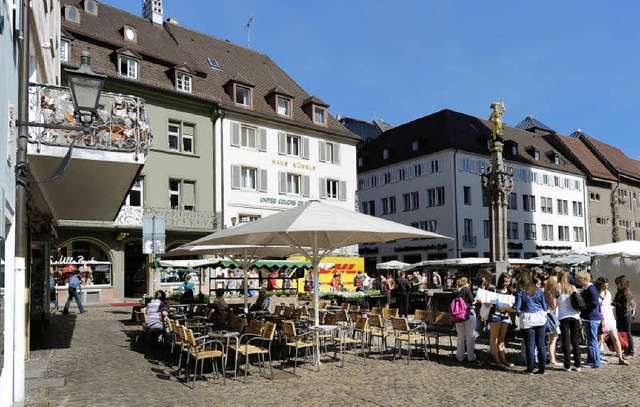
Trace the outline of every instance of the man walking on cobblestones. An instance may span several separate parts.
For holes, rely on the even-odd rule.
[[[69,296],[65,304],[63,313],[68,315],[69,311],[69,307],[73,298],[75,298],[77,304],[81,314],[85,312],[85,311],[81,302],[80,296],[81,290],[81,281],[78,276],[80,272],[76,272],[71,277],[69,281],[68,292]]]

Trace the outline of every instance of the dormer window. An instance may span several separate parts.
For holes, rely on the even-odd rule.
[[[559,164],[560,162],[559,155],[555,153],[554,152],[553,157],[554,164]]]
[[[119,75],[132,79],[138,79],[138,71],[139,61],[133,58],[123,55],[119,55],[118,60],[119,58]]]
[[[133,28],[129,26],[124,26],[122,29],[122,34],[124,38],[128,41],[135,42],[137,42],[137,31]]]
[[[534,149],[534,159],[536,160],[540,160],[540,151],[538,149]]]
[[[248,87],[238,84],[234,84],[234,100],[236,104],[248,107],[252,107],[252,89]]]
[[[314,106],[313,111],[313,117],[314,123],[319,124],[326,125],[326,109],[322,107],[318,106]]]
[[[419,148],[419,142],[418,140],[414,140],[412,143],[412,151],[417,151]]]
[[[364,161],[363,157],[358,157],[357,161],[358,167],[363,167],[364,163]]]
[[[284,116],[291,117],[292,115],[291,104],[291,100],[292,99],[277,95],[276,97],[277,113]]]
[[[97,4],[95,0],[85,0],[84,3],[84,8],[85,12],[95,15],[99,14],[98,13],[98,8]]]
[[[389,149],[386,149],[386,147],[383,151],[383,160],[387,160],[389,157]]]
[[[68,21],[80,24],[80,15],[77,8],[72,6],[66,6],[65,9],[65,19]]]
[[[517,144],[513,144],[511,147],[511,154],[515,156],[519,155],[518,154],[518,146]]]
[[[184,72],[176,71],[176,89],[183,92],[192,93],[192,76]]]

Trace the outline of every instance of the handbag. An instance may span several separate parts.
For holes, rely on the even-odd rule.
[[[547,311],[542,310],[535,312],[524,312],[522,316],[522,328],[525,329],[546,325],[547,321]]]
[[[545,329],[547,334],[553,334],[557,333],[557,329],[559,325],[559,321],[557,317],[553,311],[548,311],[547,314],[546,327]]]

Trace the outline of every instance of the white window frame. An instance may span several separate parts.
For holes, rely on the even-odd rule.
[[[136,59],[128,56],[123,55],[119,55],[118,62],[118,69],[119,75],[128,78],[137,80],[139,75],[139,66],[140,62]],[[123,72],[123,64],[126,64],[126,72]]]
[[[338,200],[339,196],[339,181],[334,179],[326,179],[325,185],[326,195],[326,199]]]
[[[169,120],[167,127],[167,138],[169,150],[181,152],[187,154],[195,154],[195,141],[196,125],[176,120]],[[192,129],[192,134],[186,134],[185,131],[186,126]],[[175,140],[175,147],[172,147],[171,139]],[[185,147],[186,145],[190,145],[190,149]],[[172,127],[176,128],[178,130],[171,130]]]
[[[193,79],[192,75],[182,72],[176,70],[176,90],[188,93],[192,93],[192,83]]]
[[[248,126],[241,125],[240,132],[240,146],[244,148],[253,149],[253,150],[257,149],[257,141],[258,133],[257,128]],[[251,135],[251,131],[253,134]]]
[[[327,113],[326,108],[320,106],[314,105],[312,110],[313,114],[313,121],[315,124],[326,125],[327,123]]]
[[[290,156],[301,157],[302,143],[301,137],[288,134],[286,136],[286,154]]]
[[[240,171],[240,190],[250,190],[255,191],[258,187],[258,169],[253,167],[249,167],[241,166]],[[253,183],[253,185],[249,184]]]
[[[181,209],[181,198],[180,194],[181,190],[181,180],[177,179],[170,179],[169,182],[169,198],[170,208],[173,209]],[[172,198],[173,196],[177,197],[177,205],[173,205]],[[173,182],[177,186],[177,190],[173,189],[172,188],[172,184]]]
[[[144,206],[144,177],[137,177],[134,181],[125,202],[125,206],[129,206],[142,207]],[[131,205],[131,193],[139,193],[140,199],[139,197],[140,205]]]
[[[292,117],[292,102],[290,98],[287,98],[282,96],[276,95],[276,110],[277,114],[283,116],[288,117]],[[281,102],[283,102],[283,105],[281,105]]]
[[[289,195],[298,195],[298,196],[302,194],[301,181],[301,175],[299,174],[287,173],[286,180],[286,193]]]
[[[247,107],[253,107],[253,90],[251,87],[238,84],[234,84],[234,103],[237,105]],[[246,100],[245,98],[246,95]]]
[[[62,62],[67,62],[69,59],[70,47],[70,43],[69,41],[65,39],[61,39],[60,44],[59,55],[61,63]]]

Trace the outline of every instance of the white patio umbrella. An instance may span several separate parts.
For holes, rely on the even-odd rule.
[[[216,255],[228,258],[240,264],[243,270],[243,278],[244,312],[248,313],[248,270],[259,261],[268,257],[284,257],[301,253],[297,248],[290,246],[272,246],[250,245],[208,245],[199,243],[200,239],[180,246],[166,253],[163,257],[179,256],[186,255]]]
[[[312,200],[303,205],[248,223],[241,224],[218,232],[193,242],[199,244],[232,244],[290,246],[296,248],[309,259],[313,267],[314,285],[318,283],[318,265],[323,257],[340,247],[369,242],[384,242],[406,238],[451,238],[441,235],[382,219]],[[314,287],[315,311],[315,326],[319,324],[318,289]],[[319,356],[316,361],[319,368]]]
[[[409,266],[411,264],[407,263],[401,262],[397,260],[392,260],[387,262],[379,263],[376,265],[376,269],[387,270],[401,270],[404,268]]]

